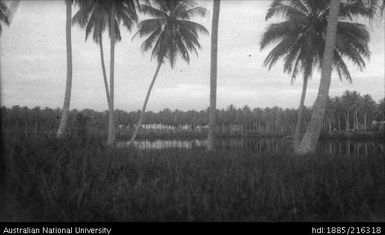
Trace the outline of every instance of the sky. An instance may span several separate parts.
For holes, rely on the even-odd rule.
[[[23,0],[20,5],[9,27],[4,26],[0,41],[1,65],[1,105],[9,107],[15,105],[33,107],[37,106],[55,108],[62,107],[65,89],[66,75],[65,6],[64,1],[37,1]],[[264,31],[269,23],[280,21],[280,17],[266,23],[265,17],[270,1],[260,0],[222,0],[219,27],[217,108],[225,108],[232,104],[238,107],[248,106],[252,108],[278,106],[284,108],[296,108],[299,104],[302,86],[301,76],[291,85],[290,75],[284,73],[281,60],[270,71],[262,64],[272,47],[260,51],[259,42]],[[162,66],[149,101],[148,110],[157,111],[166,108],[184,110],[203,110],[209,106],[210,54],[210,36],[200,35],[201,48],[198,58],[193,54],[189,65],[179,58],[174,70],[167,64]],[[131,33],[124,30],[122,34],[123,40],[116,45],[115,60],[115,109],[130,111],[141,109],[149,85],[156,68],[156,61],[151,59],[150,53],[142,53],[140,49],[141,39],[137,37],[132,39],[135,29]],[[86,42],[84,31],[75,25],[72,29],[73,63],[73,82],[71,104],[71,109],[81,109],[88,108],[100,111],[107,110],[107,104],[100,61],[99,46],[90,39]],[[369,24],[366,20],[357,21],[368,24],[371,36],[370,47],[372,53],[365,70],[361,71],[347,62],[354,82],[341,81],[333,73],[330,96],[339,96],[346,90],[355,90],[363,94],[369,94],[377,101],[384,97],[384,70],[385,66],[384,55],[384,20],[378,19]],[[320,73],[316,72],[309,81],[305,105],[311,106],[315,99],[319,85]],[[209,13],[204,19],[196,19],[211,32],[212,1],[201,0],[197,2],[208,9]],[[109,69],[109,42],[105,39],[104,44],[107,73]]]

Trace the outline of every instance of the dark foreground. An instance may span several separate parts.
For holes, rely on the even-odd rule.
[[[367,156],[347,156],[314,155],[301,157],[288,153],[262,154],[243,151],[222,151],[214,154],[208,153],[203,149],[153,150],[137,151],[133,149],[109,149],[98,141],[74,139],[62,140],[46,139],[30,140],[19,138],[4,138],[4,144],[5,180],[3,180],[2,209],[0,213],[0,221],[385,221],[385,158],[383,153],[374,154]]]

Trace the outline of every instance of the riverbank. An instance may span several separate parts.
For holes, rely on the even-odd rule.
[[[4,153],[6,164],[6,184],[4,192],[7,192],[4,212],[0,213],[2,221],[183,221],[385,221],[385,159],[377,154],[356,157],[324,155],[313,155],[298,157],[291,153],[259,154],[243,151],[220,151],[216,153],[209,153],[202,149],[182,149],[141,151],[132,149],[110,149],[97,140],[17,139],[5,139]]]

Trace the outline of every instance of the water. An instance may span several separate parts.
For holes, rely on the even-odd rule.
[[[217,143],[218,149],[227,150],[243,150],[260,153],[266,153],[288,152],[292,151],[292,142],[284,138],[253,138],[225,138],[219,139]],[[385,143],[380,140],[325,140],[320,142],[317,152],[335,155],[362,155],[385,154]],[[160,139],[158,140],[138,140],[134,142],[134,146],[139,149],[144,150],[180,149],[206,148],[206,139],[172,139],[166,140]],[[129,141],[121,141],[116,144],[120,147],[126,147],[128,142]]]

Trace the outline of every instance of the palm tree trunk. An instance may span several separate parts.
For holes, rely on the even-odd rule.
[[[341,127],[340,118],[337,114],[338,129],[338,133],[339,132],[341,131]]]
[[[116,138],[115,131],[114,109],[114,66],[115,44],[116,40],[115,23],[115,6],[113,3],[111,8],[110,23],[110,28],[111,32],[110,43],[110,95],[109,116],[109,120],[108,139],[107,144],[110,146],[114,146]]]
[[[218,28],[219,22],[220,4],[220,0],[213,0],[213,15],[212,24],[211,47],[211,60],[210,83],[210,103],[209,116],[208,137],[207,142],[209,151],[215,151],[216,127],[216,120],[215,116],[216,112],[216,108],[217,86],[217,68],[218,46]]]
[[[72,2],[69,0],[65,0],[66,6],[66,36],[67,58],[67,75],[65,93],[63,108],[60,123],[56,135],[57,138],[62,138],[64,135],[66,131],[68,121],[70,102],[71,97],[72,81],[72,50],[71,33],[71,29],[72,7]]]
[[[128,146],[132,146],[133,143],[142,124],[143,119],[144,115],[147,105],[151,92],[157,77],[161,66],[162,64],[163,63],[159,62],[155,73],[153,77],[152,81],[147,92],[147,93],[144,104],[142,108],[141,114],[137,125],[135,129],[134,133],[128,144]]]
[[[101,63],[103,75],[103,77],[105,88],[107,99],[108,107],[110,108],[111,105],[110,96],[108,85],[106,70],[105,65],[104,58],[103,43],[102,38],[102,34],[100,34],[99,39],[100,53],[101,59]]]
[[[308,153],[315,152],[318,142],[324,117],[328,99],[331,80],[332,67],[332,63],[333,59],[337,33],[338,16],[339,14],[340,0],[333,0],[330,4],[330,9],[328,21],[326,43],[323,58],[321,78],[320,85],[317,98],[314,107],[310,123],[304,136],[299,146],[296,151],[297,154],[303,155]]]
[[[350,120],[349,109],[347,110],[346,121],[346,131],[350,131]]]
[[[304,78],[303,83],[302,92],[299,109],[295,132],[294,135],[294,140],[293,145],[294,149],[298,147],[299,143],[299,137],[301,130],[303,115],[304,104],[306,95],[307,85],[308,79],[306,78]]]

